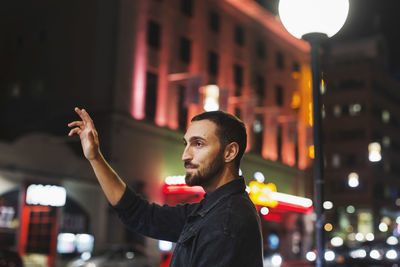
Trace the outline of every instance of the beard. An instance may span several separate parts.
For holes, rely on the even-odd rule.
[[[210,164],[202,168],[196,169],[196,172],[190,173],[187,172],[185,177],[185,181],[187,185],[192,186],[204,186],[209,184],[216,179],[216,178],[222,171],[224,166],[223,153],[223,149],[221,149],[217,155],[212,159]],[[185,163],[185,165],[190,165],[190,163]],[[193,167],[199,167],[197,166],[199,165],[195,166]]]

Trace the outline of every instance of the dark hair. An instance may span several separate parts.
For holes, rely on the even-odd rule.
[[[236,142],[239,146],[239,151],[234,161],[236,166],[239,167],[241,159],[245,151],[247,144],[247,139],[246,128],[244,124],[240,119],[235,116],[225,112],[221,111],[213,111],[209,112],[205,112],[197,115],[192,118],[191,121],[209,120],[213,122],[217,125],[217,130],[216,134],[219,139],[222,149],[232,142]]]

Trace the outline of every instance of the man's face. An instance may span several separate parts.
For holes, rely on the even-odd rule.
[[[195,185],[206,186],[216,179],[222,171],[224,166],[223,151],[216,133],[217,127],[215,123],[209,120],[201,120],[192,122],[187,131],[184,138],[185,149],[182,156],[186,170],[186,175],[185,179],[186,183],[191,186]]]

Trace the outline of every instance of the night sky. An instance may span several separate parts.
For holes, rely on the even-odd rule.
[[[363,37],[379,33],[383,34],[387,41],[390,58],[389,67],[391,72],[396,75],[400,82],[400,19],[400,0],[350,0],[350,8],[347,20],[340,32],[331,39],[331,42],[341,42],[349,40],[356,40]],[[258,2],[264,5],[269,10],[276,14],[278,13],[278,6],[279,0],[259,0]]]
[[[400,32],[399,28],[400,24],[399,18],[400,4],[400,0],[350,0],[350,11],[346,23],[340,32],[333,39],[333,41],[350,40],[361,38],[373,34],[381,33],[386,38],[388,46],[390,58],[390,70],[399,74],[400,70],[400,53],[399,49],[400,45]]]

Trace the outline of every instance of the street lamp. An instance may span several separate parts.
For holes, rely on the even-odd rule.
[[[345,22],[348,14],[349,4],[349,0],[280,0],[279,5],[279,15],[282,22],[288,32],[297,38],[302,38],[310,43],[311,49],[311,59],[313,99],[313,128],[314,150],[315,155],[314,164],[315,198],[316,224],[316,239],[318,253],[316,263],[318,267],[325,265],[325,248],[323,222],[323,161],[321,137],[321,116],[320,93],[320,84],[321,76],[319,66],[319,46],[322,41],[334,35],[341,29]]]

